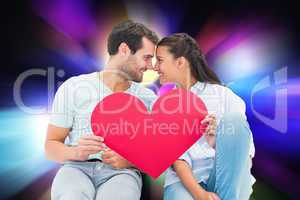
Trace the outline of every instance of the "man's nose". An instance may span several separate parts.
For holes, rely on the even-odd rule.
[[[147,68],[146,66],[147,70],[153,70],[154,67],[153,67],[152,63],[147,64]]]
[[[157,63],[157,61],[154,65],[152,70],[157,71],[159,70],[159,68]]]

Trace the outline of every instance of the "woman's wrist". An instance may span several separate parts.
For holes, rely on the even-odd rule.
[[[191,192],[194,199],[198,200],[202,200],[205,195],[206,191],[199,185],[200,186],[196,188],[195,191]]]

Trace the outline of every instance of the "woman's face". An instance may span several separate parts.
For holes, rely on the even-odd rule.
[[[167,46],[158,46],[156,50],[156,63],[154,67],[154,70],[158,72],[159,76],[160,84],[164,84],[169,82],[173,82],[176,83],[180,74],[178,69],[176,60],[172,54],[169,51]]]

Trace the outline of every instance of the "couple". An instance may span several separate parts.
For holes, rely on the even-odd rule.
[[[142,100],[149,110],[157,97],[152,91],[139,84],[142,80],[144,72],[148,69],[158,71],[160,83],[174,82],[180,87],[191,91],[200,97],[205,103],[209,113],[214,113],[214,115],[209,115],[201,122],[209,124],[205,137],[201,138],[172,165],[166,172],[164,191],[164,200],[176,199],[183,200],[195,199],[200,200],[245,200],[249,199],[254,181],[250,171],[254,154],[254,148],[251,131],[246,120],[244,102],[228,88],[221,86],[219,79],[208,67],[204,57],[193,38],[184,33],[174,34],[164,38],[159,41],[157,35],[142,24],[128,20],[119,24],[113,28],[108,38],[107,46],[110,57],[103,71],[73,77],[64,82],[59,88],[55,96],[49,122],[45,146],[45,150],[47,158],[63,164],[55,176],[51,190],[51,199],[70,199],[139,200],[141,195],[142,181],[140,172],[130,163],[115,152],[106,147],[102,137],[92,135],[90,121],[91,113],[98,102],[107,96],[116,92],[125,92],[134,95]],[[152,59],[155,52],[157,63],[152,67]]]

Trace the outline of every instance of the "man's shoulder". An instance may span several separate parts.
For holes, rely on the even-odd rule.
[[[98,79],[96,79],[96,73],[98,72],[92,72],[94,73],[82,74],[74,76],[73,76],[69,78],[65,81],[64,81],[63,85],[67,86],[71,85],[69,86],[74,86],[74,84],[78,84],[88,82],[93,82]]]
[[[82,74],[75,76],[74,76],[69,79],[72,79],[74,81],[82,81],[80,80],[87,81],[92,81],[97,80],[97,72],[91,72],[93,73]]]

